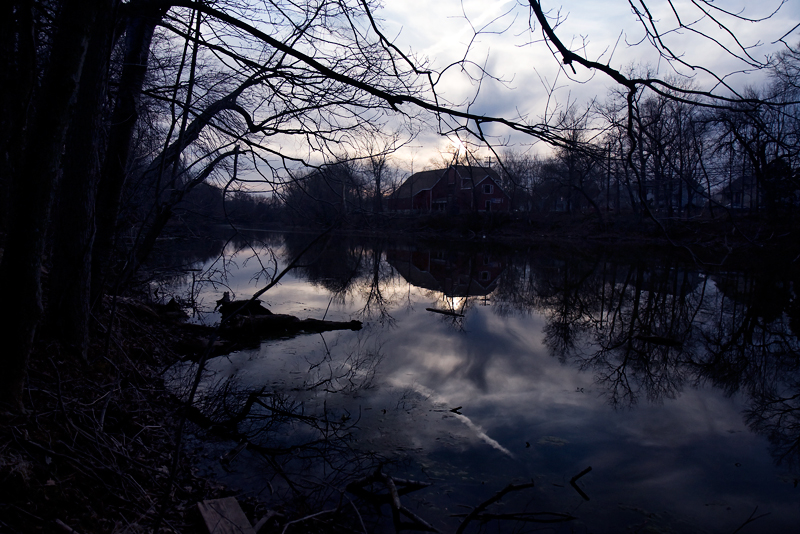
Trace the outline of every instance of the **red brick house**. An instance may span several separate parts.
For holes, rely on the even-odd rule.
[[[510,212],[510,197],[500,188],[500,176],[491,168],[455,165],[447,168],[420,172],[411,175],[389,199],[388,204],[389,210],[398,211],[444,212],[453,214],[472,212]]]

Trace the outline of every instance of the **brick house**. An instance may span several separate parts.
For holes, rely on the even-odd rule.
[[[510,198],[500,186],[500,176],[491,168],[454,165],[447,168],[420,172],[411,175],[389,199],[388,204],[389,210],[396,211],[440,212],[453,214],[472,212],[510,212]]]

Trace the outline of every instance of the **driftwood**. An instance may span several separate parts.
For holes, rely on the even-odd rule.
[[[590,499],[586,493],[582,489],[577,486],[576,481],[583,476],[588,473],[592,470],[591,465],[578,474],[572,477],[570,481],[571,486],[575,489],[584,500],[589,501]]]
[[[227,498],[208,500],[198,503],[197,507],[209,534],[255,534],[256,531],[252,527],[237,501],[234,497],[227,497]]]
[[[426,308],[426,311],[428,311],[432,312],[449,316],[458,317],[464,317],[464,315],[457,312],[452,311],[448,310],[444,310],[433,308]]]
[[[509,520],[536,523],[557,523],[570,521],[577,518],[567,513],[545,512],[494,513],[486,512],[488,507],[500,501],[506,495],[510,493],[528,489],[534,487],[534,482],[515,485],[510,484],[490,498],[480,504],[467,514],[454,514],[455,517],[461,516],[465,517],[456,531],[456,534],[462,534],[465,530],[470,522],[475,521],[485,522],[491,520]],[[582,475],[578,475],[575,479]]]
[[[400,496],[429,486],[430,484],[418,481],[394,478],[383,473],[379,467],[374,473],[360,480],[348,484],[345,490],[377,506],[388,503],[391,508],[395,531],[409,530],[429,532],[439,532],[437,529],[402,505]],[[403,521],[401,515],[409,519],[410,521]],[[379,488],[372,488],[373,484],[377,484]]]
[[[270,315],[240,315],[233,318],[222,329],[223,335],[230,337],[250,337],[254,336],[259,338],[298,334],[302,332],[309,333],[317,333],[335,330],[361,330],[362,322],[354,320],[345,322],[319,320],[310,318],[302,320],[294,316],[282,314],[272,314]]]
[[[359,330],[363,327],[361,321],[328,321],[309,318],[302,320],[294,316],[282,314],[271,314],[267,315],[237,315],[224,324],[211,349],[211,356],[219,356],[247,348],[256,347],[261,340],[296,335],[303,333],[319,333],[337,330]],[[209,337],[214,333],[214,327],[189,324],[182,324],[173,348],[187,360],[195,361],[207,350]]]
[[[223,300],[217,301],[217,307],[223,319],[231,315],[236,314],[243,316],[265,316],[272,315],[272,312],[263,306],[260,300],[237,300],[224,302]]]

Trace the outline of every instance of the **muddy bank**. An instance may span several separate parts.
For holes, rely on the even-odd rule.
[[[30,362],[25,398],[26,414],[0,413],[0,531],[27,533],[77,532],[82,534],[120,532],[151,532],[160,523],[162,531],[183,532],[195,531],[197,524],[193,509],[198,501],[235,494],[232,490],[195,474],[195,453],[180,446],[177,438],[183,404],[164,386],[162,371],[179,359],[170,346],[180,335],[170,321],[156,315],[132,312],[127,306],[120,306],[112,322],[110,316],[98,316],[88,364],[69,358],[67,349],[52,341],[38,343]],[[257,513],[255,501],[241,502],[251,514]]]

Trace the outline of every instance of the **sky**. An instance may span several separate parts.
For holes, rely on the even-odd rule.
[[[385,32],[402,50],[427,59],[436,71],[461,59],[469,47],[468,59],[486,66],[486,70],[504,82],[486,79],[479,86],[458,68],[448,70],[438,87],[439,94],[451,102],[461,104],[474,100],[469,109],[478,114],[517,118],[522,116],[533,122],[544,121],[545,114],[560,111],[570,100],[584,106],[595,97],[604,101],[613,82],[607,77],[576,66],[577,74],[566,73],[543,41],[538,24],[530,29],[530,9],[524,0],[386,0],[376,14]],[[543,9],[551,16],[561,18],[555,33],[574,50],[581,45],[585,57],[624,70],[633,65],[647,65],[661,76],[677,73],[690,76],[699,87],[710,88],[714,83],[700,70],[675,69],[657,56],[648,42],[642,42],[645,34],[629,3],[619,0],[601,2],[581,0],[569,2],[543,1]],[[718,0],[714,6],[760,22],[738,20],[718,10],[711,13],[728,27],[755,61],[760,61],[784,47],[778,40],[800,23],[800,2],[775,0],[752,1]],[[664,44],[688,63],[730,76],[728,80],[736,88],[763,84],[764,74],[756,72],[735,74],[746,66],[713,42],[685,29],[675,32],[676,19],[667,2],[651,0],[647,7],[664,36]],[[397,153],[397,158],[419,170],[456,141],[425,132]],[[726,45],[735,46],[733,38],[708,17],[699,12],[692,2],[679,0],[671,2],[682,22]],[[509,133],[495,128],[493,133],[517,150],[547,153],[547,147],[520,136],[505,137]],[[796,30],[785,38],[792,45],[800,42],[800,33]],[[473,29],[482,29],[477,38]],[[772,18],[764,19],[779,8]]]

